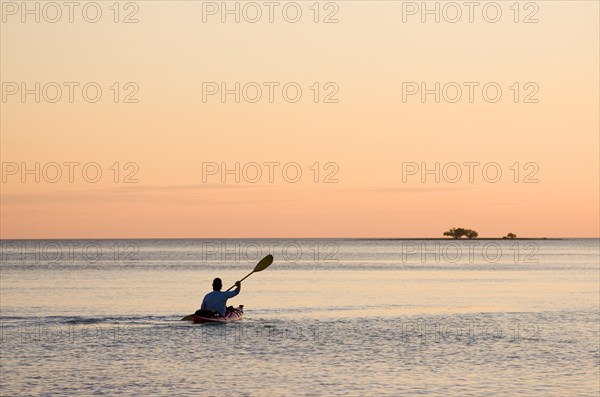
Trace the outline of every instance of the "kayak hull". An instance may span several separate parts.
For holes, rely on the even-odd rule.
[[[224,317],[219,315],[215,316],[203,316],[195,314],[193,316],[193,323],[197,324],[210,323],[227,323],[242,320],[244,312],[243,311],[243,305],[238,306],[240,307],[235,308],[231,311],[228,311]]]

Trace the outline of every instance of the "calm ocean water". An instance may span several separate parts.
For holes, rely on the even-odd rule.
[[[487,241],[389,240],[182,240],[3,240],[0,286],[1,315],[0,390],[1,396],[36,395],[259,395],[391,395],[498,395],[597,396],[600,392],[600,260],[599,239]],[[246,305],[243,321],[225,325],[194,325],[178,320],[198,307],[214,276],[223,278],[225,289],[252,270],[258,260],[270,252],[276,259],[268,269],[245,280],[241,294],[229,303]]]

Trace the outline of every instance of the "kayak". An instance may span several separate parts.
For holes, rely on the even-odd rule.
[[[235,308],[234,307],[232,311],[228,311],[223,317],[217,313],[213,313],[206,311],[198,310],[193,316],[193,323],[199,324],[206,323],[228,323],[234,321],[241,320],[243,316],[243,305],[238,306],[240,307]]]

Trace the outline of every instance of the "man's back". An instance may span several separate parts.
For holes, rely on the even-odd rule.
[[[215,290],[207,294],[204,298],[201,307],[202,310],[209,310],[217,312],[223,316],[225,316],[227,299],[231,298],[239,294],[240,289],[236,288],[235,290],[231,291],[221,291]]]

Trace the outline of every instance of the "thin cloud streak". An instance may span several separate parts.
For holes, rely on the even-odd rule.
[[[450,187],[428,188],[410,188],[406,187],[404,188],[381,188],[359,189],[359,190],[364,192],[375,193],[438,193],[452,191],[462,191],[470,189],[466,187]]]

